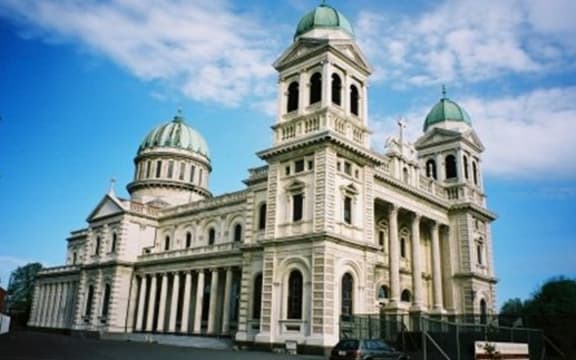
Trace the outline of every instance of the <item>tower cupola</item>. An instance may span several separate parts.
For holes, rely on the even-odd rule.
[[[432,127],[440,127],[453,130],[463,130],[468,129],[471,124],[471,119],[467,112],[457,103],[447,98],[445,89],[443,86],[442,97],[440,100],[429,112],[425,119],[423,130],[425,132]]]
[[[140,145],[135,160],[136,169],[135,170],[134,181],[128,184],[127,188],[133,200],[145,203],[152,203],[157,206],[176,205],[212,196],[208,189],[209,175],[211,171],[211,165],[208,146],[205,140],[197,131],[187,124],[180,110],[170,122],[165,123],[153,129],[144,139]]]
[[[334,8],[324,3],[322,3],[303,17],[302,17],[297,26],[294,36],[295,39],[314,30],[319,30],[316,32],[321,33],[327,30],[340,30],[350,37],[354,37],[354,33],[350,22],[344,15]]]

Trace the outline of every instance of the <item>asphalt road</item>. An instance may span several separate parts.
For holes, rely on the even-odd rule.
[[[188,360],[195,359],[224,360],[228,359],[251,360],[285,360],[308,359],[320,360],[325,358],[317,356],[309,356],[291,355],[262,352],[203,349],[134,342],[89,339],[53,334],[23,331],[18,331],[0,335],[0,360],[133,360]]]

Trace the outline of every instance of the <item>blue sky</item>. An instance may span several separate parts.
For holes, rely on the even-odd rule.
[[[63,263],[68,232],[85,226],[85,219],[107,190],[111,176],[117,179],[116,193],[126,197],[125,185],[133,178],[133,161],[138,145],[150,129],[171,118],[181,106],[188,122],[204,135],[210,147],[213,167],[210,186],[215,195],[241,189],[247,168],[262,164],[254,153],[271,145],[277,84],[272,63],[290,44],[298,19],[320,2],[309,0],[263,1],[228,1],[42,0],[2,0],[0,10],[0,285],[6,287],[10,270],[32,260],[55,266]],[[473,125],[486,147],[482,164],[489,207],[500,216],[492,228],[498,286],[498,304],[512,297],[526,298],[544,281],[555,274],[576,277],[576,74],[576,24],[572,19],[576,6],[573,0],[400,1],[330,0],[331,4],[351,19],[358,42],[374,68],[369,89],[369,113],[373,148],[381,152],[386,138],[397,133],[394,123],[401,115],[408,120],[407,136],[413,141],[420,135],[424,116],[440,97],[440,85],[446,83],[449,97],[463,105],[472,117]]]

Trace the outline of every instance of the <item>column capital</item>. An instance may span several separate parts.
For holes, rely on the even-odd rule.
[[[400,207],[397,204],[391,203],[388,204],[389,212],[391,214],[397,214],[398,211]]]
[[[422,219],[422,215],[416,212],[412,212],[412,219],[413,221],[418,222]]]

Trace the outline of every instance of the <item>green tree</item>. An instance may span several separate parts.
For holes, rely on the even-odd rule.
[[[42,265],[39,263],[29,263],[14,270],[11,274],[7,291],[6,306],[8,314],[12,316],[14,321],[18,324],[26,324],[30,313],[32,302],[34,285],[34,281],[37,273],[42,269]]]
[[[525,303],[519,298],[514,298],[507,300],[502,306],[500,312],[501,315],[513,316],[516,315],[521,315],[525,313]]]

